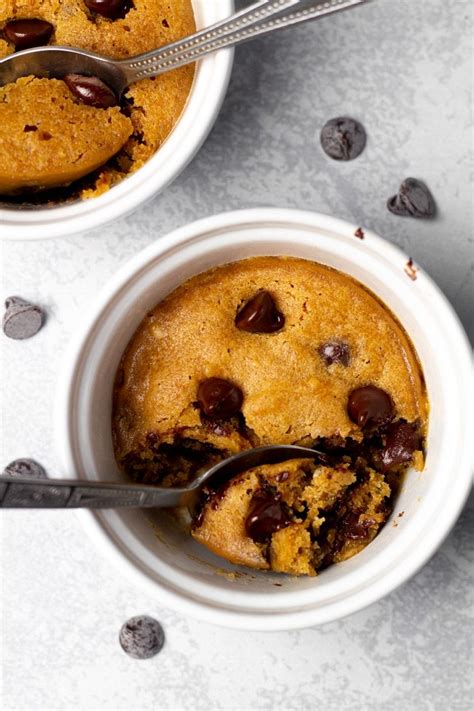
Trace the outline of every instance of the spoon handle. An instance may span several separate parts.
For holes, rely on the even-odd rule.
[[[64,508],[85,508],[90,509],[113,508],[129,508],[168,507],[182,504],[185,493],[176,489],[172,490],[160,487],[85,481],[80,480],[40,479],[31,479],[0,477],[0,508],[33,508],[37,509]]]
[[[312,20],[370,2],[372,0],[260,0],[260,1],[220,22],[163,48],[117,62],[126,74],[128,84],[149,76],[155,76],[174,68],[191,63],[203,56],[214,51],[248,41],[259,36],[300,23]]]

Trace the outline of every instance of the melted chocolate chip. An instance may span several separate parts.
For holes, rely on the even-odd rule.
[[[354,389],[349,395],[348,402],[348,414],[352,421],[362,428],[366,427],[379,426],[386,424],[393,418],[394,412],[394,405],[390,396],[382,389],[372,385],[368,385]]]
[[[64,76],[64,81],[74,96],[79,99],[82,103],[98,108],[106,108],[117,105],[118,101],[115,94],[106,84],[96,77],[85,76],[71,73]]]
[[[285,317],[277,308],[274,300],[270,293],[266,291],[260,291],[242,307],[235,319],[235,325],[241,330],[253,333],[272,333],[282,329],[285,322]]]
[[[288,480],[288,479],[290,475],[288,471],[282,471],[284,472],[280,472],[275,476],[275,480],[279,483],[282,483]]]
[[[204,380],[199,384],[197,392],[197,398],[199,406],[203,413],[208,417],[215,419],[227,419],[234,416],[240,411],[243,401],[243,394],[239,387],[232,383],[224,379],[215,377]]]
[[[410,462],[415,451],[420,448],[421,442],[421,435],[416,425],[400,421],[391,424],[387,427],[386,432],[385,446],[382,452],[382,464],[385,469],[394,466]]]
[[[249,512],[245,524],[247,535],[256,542],[265,542],[271,538],[272,534],[292,523],[287,506],[281,499],[279,494],[268,491],[262,489],[255,492],[251,500]]]
[[[321,356],[327,366],[337,363],[347,367],[350,359],[350,349],[348,344],[342,341],[332,340],[321,345],[318,350],[319,355]]]
[[[366,135],[364,127],[354,119],[346,117],[338,117],[328,121],[324,126],[321,132],[320,139],[322,147],[327,155],[336,160],[348,161],[354,159],[360,155],[364,149],[366,142]]]
[[[84,0],[86,6],[90,10],[100,15],[113,20],[124,17],[132,7],[132,3],[127,0]]]
[[[53,25],[44,20],[38,19],[19,19],[9,21],[3,28],[4,36],[14,45],[16,50],[22,50],[47,44],[53,32]]]
[[[349,510],[340,521],[340,534],[343,540],[345,539],[354,540],[358,540],[367,538],[371,526],[375,525],[376,521],[370,518],[359,522],[360,512]]]
[[[387,206],[389,211],[398,216],[410,216],[416,218],[430,218],[434,216],[435,212],[435,204],[432,196],[429,190],[425,184],[418,180],[413,178],[407,178],[401,183],[398,194],[388,199]]]
[[[119,641],[122,648],[128,655],[136,659],[147,659],[152,657],[159,653],[164,646],[165,638],[163,628],[157,620],[145,615],[132,617],[121,628],[119,636]]]

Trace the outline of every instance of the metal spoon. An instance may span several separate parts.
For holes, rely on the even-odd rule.
[[[320,459],[326,461],[326,455],[315,450],[295,445],[275,445],[246,450],[223,460],[199,476],[187,486],[168,488],[146,485],[114,483],[68,479],[36,479],[0,477],[0,508],[94,508],[136,508],[188,506],[193,504],[199,491],[204,484],[209,484],[212,478],[217,485],[250,468],[264,464],[277,463],[297,458]]]
[[[146,77],[156,76],[180,66],[188,64],[211,52],[247,41],[259,36],[300,23],[315,19],[371,1],[367,0],[260,0],[254,4],[217,23],[194,34],[152,51],[133,57],[117,61],[78,48],[49,46],[33,48],[14,53],[0,61],[0,86],[13,82],[23,76],[53,77],[60,78],[70,73],[97,77],[107,84],[119,97],[130,84]]]

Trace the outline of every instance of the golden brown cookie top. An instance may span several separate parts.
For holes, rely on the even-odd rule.
[[[119,59],[145,52],[189,34],[194,26],[194,20],[192,6],[190,0],[133,0],[133,5],[122,18],[110,19],[88,9],[84,0],[2,0],[0,8],[0,30],[8,21],[20,19],[40,19],[49,22],[53,27],[52,44],[75,46]],[[15,48],[3,38],[0,49],[6,55]]]
[[[321,437],[345,436],[362,439],[362,429],[348,414],[348,396],[357,388],[369,385],[383,390],[391,398],[395,419],[426,422],[427,404],[421,372],[412,346],[397,320],[375,296],[353,279],[335,270],[317,263],[294,258],[276,257],[258,257],[226,265],[196,276],[175,290],[146,317],[133,337],[123,358],[116,382],[113,422],[116,453],[119,460],[144,446],[149,432],[162,441],[179,431],[222,447],[227,437],[221,430],[219,440],[204,427],[202,406],[197,405],[199,384],[211,378],[219,378],[234,384],[242,393],[241,411],[253,444],[309,442]],[[228,451],[241,449],[233,429]],[[256,309],[254,298],[266,291],[271,301],[259,297]],[[260,332],[251,331],[256,322]]]

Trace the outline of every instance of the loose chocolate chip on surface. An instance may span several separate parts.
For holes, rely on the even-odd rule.
[[[109,19],[116,19],[125,17],[132,6],[132,3],[128,0],[83,0],[88,9]]]
[[[242,307],[235,319],[235,325],[241,330],[253,333],[272,333],[282,329],[285,322],[285,317],[277,308],[274,300],[270,293],[266,291],[260,291]]]
[[[364,127],[357,121],[348,117],[338,117],[328,121],[321,130],[320,139],[322,147],[327,155],[336,160],[346,161],[353,160],[361,154],[366,144],[366,133]]]
[[[434,216],[435,212],[435,205],[434,200],[429,190],[425,184],[414,178],[406,178],[400,186],[398,194],[390,198],[387,202],[387,206],[390,212],[398,216],[410,216],[416,218],[430,218]]]
[[[388,423],[393,418],[394,412],[394,405],[390,395],[380,388],[372,385],[355,388],[349,395],[348,402],[348,414],[352,421],[362,428],[369,426],[379,426]]]
[[[152,657],[159,653],[164,645],[165,638],[163,629],[159,622],[151,617],[144,615],[130,618],[122,627],[120,631],[119,638],[120,644],[123,650],[130,656],[136,659],[147,659]]]
[[[249,512],[245,524],[247,535],[256,542],[265,542],[277,531],[291,524],[292,522],[286,505],[281,499],[278,493],[273,494],[264,490],[257,490],[251,499]]]
[[[106,84],[96,77],[85,76],[71,73],[64,76],[64,80],[66,84],[75,97],[79,99],[82,103],[98,108],[107,108],[118,104],[118,100],[115,94]]]
[[[353,235],[362,240],[365,236],[365,234],[362,228],[358,227],[355,231]]]
[[[385,445],[382,454],[382,462],[384,469],[394,466],[410,462],[415,451],[420,448],[422,438],[417,426],[414,424],[400,421],[389,425],[386,431]]]
[[[197,398],[199,406],[206,416],[217,419],[227,419],[235,415],[240,411],[243,401],[243,394],[239,387],[232,383],[224,379],[214,377],[204,380],[199,384],[197,392]]]
[[[7,337],[17,340],[21,340],[29,338],[35,335],[41,328],[44,322],[44,312],[40,307],[24,300],[19,297],[13,296],[6,299],[5,304],[6,310],[3,317],[2,327],[4,332]]]
[[[342,341],[336,340],[329,341],[321,345],[317,351],[327,366],[331,365],[335,363],[341,364],[347,367],[350,360],[350,349],[348,344]]]
[[[39,19],[19,19],[9,21],[4,27],[3,31],[5,36],[11,43],[15,45],[16,50],[22,50],[47,44],[53,32],[53,25],[46,21]]]
[[[39,463],[31,459],[26,458],[15,460],[9,463],[2,473],[2,476],[14,477],[18,478],[22,477],[27,478],[35,478],[44,479],[48,478],[45,470]]]

